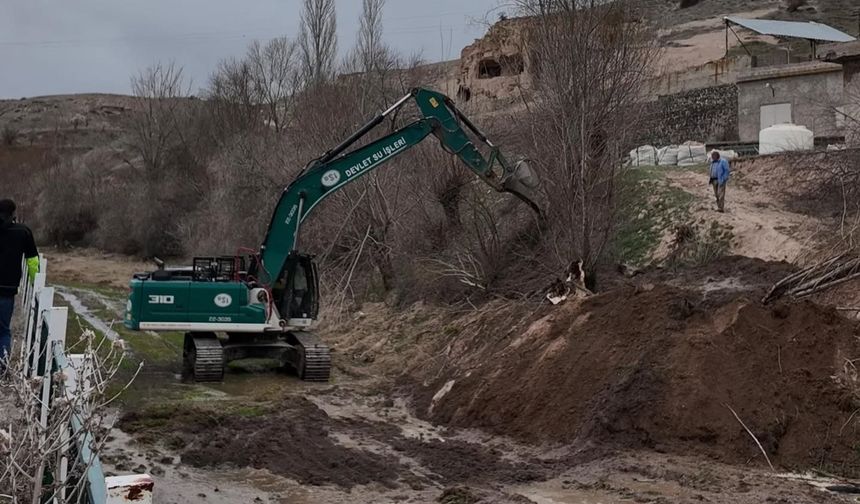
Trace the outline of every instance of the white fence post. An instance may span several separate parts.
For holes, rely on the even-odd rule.
[[[54,307],[51,311],[49,330],[48,361],[50,364],[49,369],[53,372],[54,354],[54,350],[57,346],[61,351],[65,348],[68,319],[68,308],[64,307]],[[67,454],[70,448],[70,429],[67,425],[62,431],[61,436],[61,448],[59,457],[56,461],[54,478],[61,488],[60,493],[54,499],[54,504],[60,504],[66,502],[66,493],[65,484],[68,478],[68,458]],[[65,390],[60,389],[56,395],[63,397]],[[49,372],[48,377],[53,373]],[[61,373],[66,370],[60,370]]]
[[[41,390],[39,396],[39,446],[47,446],[47,429],[51,387],[51,357],[47,351],[51,347],[50,332],[51,310],[53,306],[53,288],[47,287],[38,291],[37,316],[37,322],[32,335],[32,347],[31,378],[41,378]],[[34,479],[34,502],[39,502],[35,499],[43,492],[43,476],[48,460],[42,459],[39,463]]]
[[[44,287],[40,289],[36,289],[36,307],[35,322],[33,330],[29,337],[30,341],[30,345],[28,358],[30,367],[30,376],[34,377],[38,376],[38,368],[39,360],[45,351],[42,347],[42,335],[43,327],[46,323],[46,319],[50,316],[50,310],[52,307],[54,292],[54,288],[50,287]]]

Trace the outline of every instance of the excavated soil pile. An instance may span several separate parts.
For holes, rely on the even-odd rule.
[[[396,461],[367,451],[347,448],[339,444],[329,434],[330,421],[327,415],[306,399],[298,398],[279,404],[277,412],[261,414],[254,412],[245,416],[227,412],[221,413],[205,409],[189,408],[168,409],[126,413],[121,419],[120,426],[143,442],[162,442],[181,453],[183,462],[198,467],[213,467],[227,464],[239,467],[252,467],[291,477],[303,484],[317,485],[330,484],[346,487],[377,482],[391,486],[398,477]]]
[[[691,292],[663,284],[628,287],[557,307],[494,352],[446,374],[418,391],[418,411],[436,422],[465,427],[477,427],[534,441],[577,443],[584,447],[638,447],[678,453],[701,453],[734,463],[765,460],[733,411],[755,435],[774,463],[789,467],[823,466],[849,474],[860,474],[860,415],[853,415],[860,406],[860,382],[850,360],[860,358],[859,325],[839,317],[836,312],[807,302],[761,306],[756,291],[716,297],[704,291]]]

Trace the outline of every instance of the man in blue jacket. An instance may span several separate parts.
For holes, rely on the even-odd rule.
[[[725,211],[725,197],[726,185],[729,179],[730,173],[730,167],[729,163],[726,159],[722,159],[718,151],[713,151],[711,155],[710,172],[710,183],[713,187],[719,213]]]
[[[14,298],[17,293],[22,273],[22,259],[26,258],[28,274],[31,282],[39,268],[38,254],[32,233],[28,227],[17,223],[15,218],[16,204],[11,200],[3,198],[0,202],[0,375],[4,372],[11,350],[11,321],[14,305]]]

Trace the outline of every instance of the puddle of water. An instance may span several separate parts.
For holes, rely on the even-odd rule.
[[[92,312],[81,300],[76,294],[64,287],[56,286],[56,292],[64,301],[70,305],[77,315],[84,319],[89,324],[107,337],[110,341],[117,341],[121,339],[119,335],[111,327]]]
[[[273,475],[267,472],[248,468],[232,470],[220,469],[199,469],[182,465],[179,457],[156,448],[138,446],[129,435],[115,428],[111,432],[112,439],[106,443],[101,456],[109,461],[104,463],[106,471],[122,475],[142,468],[155,478],[153,502],[168,502],[230,504],[241,502],[266,502],[270,503],[291,502],[303,503],[312,501],[303,499],[302,489],[296,482]]]

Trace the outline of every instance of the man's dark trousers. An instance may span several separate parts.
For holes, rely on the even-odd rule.
[[[4,371],[7,360],[11,355],[11,344],[12,340],[11,333],[11,322],[14,305],[14,297],[8,296],[0,296],[0,372]]]

